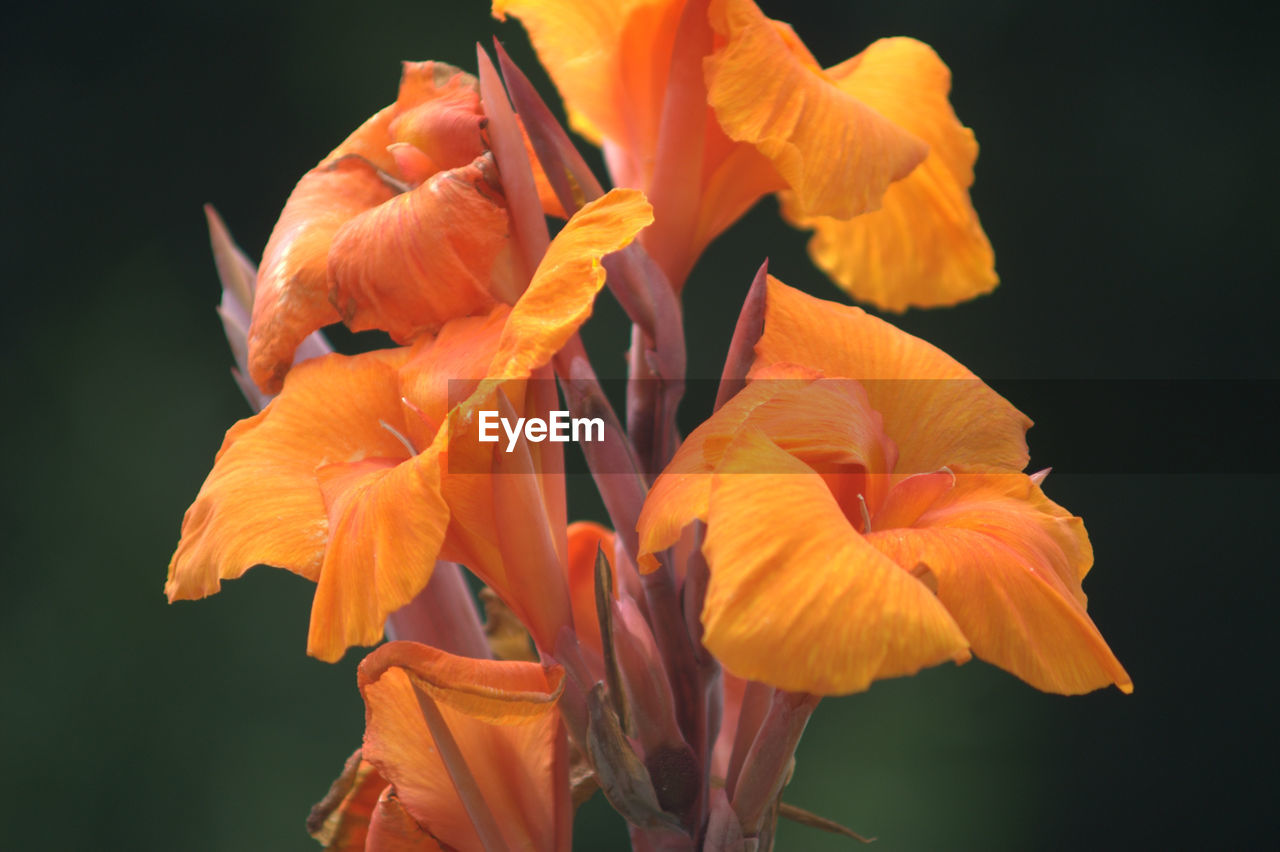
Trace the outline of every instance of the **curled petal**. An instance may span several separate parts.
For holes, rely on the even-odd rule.
[[[874,531],[866,541],[905,569],[927,569],[936,579],[938,598],[959,624],[977,656],[1007,670],[1041,690],[1060,693],[1083,693],[1114,683],[1124,692],[1132,692],[1132,682],[1086,613],[1079,581],[1093,557],[1082,522],[1048,500],[1030,478],[1021,474],[987,474],[957,473],[954,487],[937,497],[911,528]]]
[[[381,794],[388,784],[377,772],[373,765],[362,759],[361,752],[357,749],[346,762],[342,773],[333,783],[326,797],[313,807],[307,819],[307,832],[330,852],[360,852],[365,849],[371,819]]]
[[[461,768],[450,763],[459,758],[475,786],[467,795],[477,794],[491,812],[501,816],[496,825],[509,848],[567,849],[570,812],[567,751],[557,704],[564,672],[532,663],[483,661],[457,657],[417,643],[391,642],[371,653],[359,667],[359,684],[366,703],[365,756],[394,786],[402,807],[446,848],[481,849],[480,837],[451,778]],[[424,708],[438,711],[452,743],[439,743],[424,716]]]
[[[302,177],[287,201],[268,242],[259,271],[248,341],[250,378],[267,394],[278,393],[299,344],[311,333],[340,319],[329,299],[328,250],[335,234],[350,220],[393,197],[395,191],[384,182],[371,162],[357,156],[347,156],[317,167]]]
[[[567,569],[575,632],[583,643],[597,651],[601,649],[600,625],[596,613],[595,584],[595,565],[598,550],[602,550],[612,570],[615,533],[600,525],[589,522],[576,522],[568,525],[567,536],[568,552]]]
[[[396,371],[405,354],[401,351],[383,351],[352,357],[331,355],[305,362],[292,372],[287,388],[261,413],[236,424],[228,432],[211,471],[183,521],[181,539],[170,564],[166,593],[170,600],[202,598],[218,591],[222,579],[236,579],[256,564],[269,564],[317,580],[323,559],[329,522],[316,476],[317,467],[333,459],[403,457],[407,453],[394,436],[377,424],[380,418],[396,424],[401,418]],[[334,406],[334,399],[343,399],[346,404]]]
[[[399,342],[406,343],[425,332],[436,330],[449,319],[487,311],[495,302],[490,283],[494,277],[508,276],[509,224],[499,181],[490,156],[485,155],[463,167],[438,173],[416,188],[354,218],[334,234],[328,256],[328,271],[332,285],[330,296],[343,321],[353,330],[385,329]]]
[[[448,521],[448,511],[440,495],[438,447],[418,455],[402,438],[407,428],[398,372],[408,354],[404,349],[348,357],[331,355],[305,362],[289,373],[283,392],[260,414],[232,428],[211,472],[184,521],[181,541],[171,562],[166,592],[171,600],[200,597],[217,592],[221,579],[233,579],[255,564],[265,563],[290,570],[317,581],[307,652],[326,660],[337,660],[348,646],[378,642],[387,615],[407,603],[426,585]]]
[[[874,548],[851,526],[820,476],[755,430],[744,432],[729,449],[712,483],[704,551],[712,573],[703,612],[705,646],[734,674],[791,691],[841,695],[865,689],[873,679],[911,674],[949,659],[967,659],[967,642],[951,617],[925,585]]]
[[[712,26],[726,40],[705,62],[709,101],[722,128],[731,139],[751,143],[766,156],[790,186],[805,214],[848,218],[878,207],[889,184],[904,177],[925,159],[928,148],[920,139],[838,87],[821,69],[789,30],[765,17],[751,0],[715,0],[709,13]]]
[[[815,263],[853,296],[890,310],[950,305],[989,291],[997,285],[993,252],[968,196],[978,149],[972,131],[960,124],[948,100],[950,72],[930,47],[907,37],[878,40],[851,61],[829,71],[839,88],[929,144],[929,155],[918,168],[886,190],[881,208],[850,219],[804,216],[804,206],[788,195],[782,209],[795,224],[815,230],[809,249]]]
[[[1024,434],[1032,422],[967,369],[936,347],[858,309],[812,297],[769,278],[764,332],[756,348],[756,370],[778,362],[803,364],[826,375],[856,379],[864,386],[871,406],[883,416],[884,430],[898,445],[897,473],[928,473],[953,464],[981,470],[1021,471],[1029,461]]]
[[[394,141],[410,144],[422,152],[442,171],[465,166],[484,152],[482,129],[484,125],[477,82],[474,77],[447,63],[427,61],[404,63],[394,118],[389,122],[388,129]]]
[[[551,243],[526,290],[511,311],[489,369],[489,378],[499,380],[528,377],[533,370],[548,362],[564,345],[590,315],[594,299],[604,284],[606,273],[601,261],[604,256],[627,247],[641,229],[653,222],[652,208],[638,190],[615,189],[577,211]]]

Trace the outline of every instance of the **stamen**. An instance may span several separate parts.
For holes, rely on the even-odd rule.
[[[419,454],[410,441],[404,435],[382,419],[379,419],[379,425],[398,439],[407,450],[411,458]]]
[[[859,506],[863,522],[863,529],[862,531],[864,535],[871,532],[871,519],[867,505],[863,495],[858,492],[857,497],[859,502]]]

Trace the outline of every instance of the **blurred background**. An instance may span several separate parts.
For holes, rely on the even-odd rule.
[[[953,105],[982,143],[973,198],[995,248],[1002,284],[992,295],[954,309],[890,317],[988,378],[1039,423],[1030,435],[1033,467],[1055,466],[1048,494],[1086,519],[1098,560],[1086,584],[1092,615],[1137,685],[1131,697],[1113,689],[1073,699],[1041,694],[979,661],[874,685],[867,693],[822,703],[805,737],[787,801],[848,824],[886,850],[1237,846],[1275,831],[1274,651],[1276,452],[1270,405],[1277,400],[1275,81],[1268,28],[1229,2],[1191,12],[1165,4],[835,0],[761,5],[792,25],[825,65],[845,59],[879,36],[912,35],[932,44],[954,72]],[[9,315],[3,340],[5,592],[0,601],[5,794],[0,799],[6,849],[310,850],[303,820],[359,741],[364,716],[353,673],[360,653],[329,666],[303,655],[312,586],[279,570],[257,569],[208,601],[167,606],[161,589],[182,516],[206,475],[225,429],[249,411],[228,374],[231,360],[213,309],[219,294],[200,205],[214,202],[246,252],[257,258],[293,182],[366,117],[394,98],[401,59],[440,59],[474,70],[474,44],[498,35],[524,69],[545,85],[518,24],[492,21],[485,2],[121,2],[29,4],[7,12],[1,57],[6,171],[1,235]],[[806,260],[804,241],[766,200],[707,253],[686,290],[693,377],[717,377],[741,297],[765,253],[781,279],[825,298],[844,298]],[[585,333],[601,373],[621,373],[626,329],[607,295]],[[579,814],[578,849],[618,849],[622,828],[599,797]],[[850,849],[853,843],[799,827],[783,828],[780,849]],[[571,506],[580,518],[599,511],[579,486]]]

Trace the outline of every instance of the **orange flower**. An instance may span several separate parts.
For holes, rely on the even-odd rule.
[[[996,283],[992,252],[967,196],[977,149],[972,133],[958,122],[948,102],[950,73],[928,46],[906,38],[880,40],[848,61],[824,70],[786,25],[766,18],[751,0],[586,0],[494,0],[494,15],[519,17],[565,99],[574,128],[602,146],[616,183],[642,188],[656,206],[657,223],[642,241],[678,288],[705,246],[767,192],[781,192],[787,219],[816,232],[809,248],[816,263],[853,296],[890,309],[951,304],[990,290]]]
[[[249,338],[249,364],[252,378],[267,393],[277,393],[299,343],[317,328],[342,320],[353,330],[384,329],[401,344],[437,329],[449,319],[485,311],[499,301],[513,302],[520,291],[511,253],[510,227],[503,189],[483,132],[485,122],[476,79],[452,66],[436,62],[405,63],[397,101],[374,115],[301,179],[287,201],[266,248],[259,272]],[[550,212],[560,212],[540,171],[539,188]]]
[[[437,555],[467,554],[466,563],[510,602],[518,600],[536,641],[553,643],[559,626],[572,620],[560,564],[534,563],[535,549],[519,561],[501,558],[545,537],[548,518],[562,518],[550,528],[563,531],[563,492],[547,492],[544,477],[446,476],[447,458],[482,447],[491,455],[495,444],[475,445],[472,419],[477,409],[492,406],[500,388],[518,408],[543,404],[533,393],[526,402],[523,382],[549,361],[585,321],[605,277],[600,258],[625,246],[652,218],[648,203],[634,190],[616,190],[580,210],[553,241],[530,284],[513,308],[498,303],[486,315],[452,320],[437,335],[423,334],[412,347],[352,356],[330,355],[304,362],[289,371],[282,391],[264,411],[231,427],[202,489],[184,518],[181,540],[170,564],[166,593],[171,600],[205,597],[258,563],[279,566],[317,582],[307,652],[326,660],[337,660],[349,645],[377,643],[387,615],[407,603],[427,584]],[[461,402],[449,399],[449,380],[470,379],[475,392]],[[530,503],[501,489],[542,487],[540,502]],[[488,463],[467,457],[465,470],[489,472]],[[504,499],[521,508],[498,525]],[[558,472],[543,450],[535,470]],[[542,582],[553,575],[559,587]]]
[[[368,809],[371,789],[383,785],[368,822],[365,848],[482,850],[489,849],[569,850],[571,841],[572,802],[570,798],[568,748],[557,704],[564,682],[563,670],[531,663],[483,661],[453,656],[418,643],[392,642],[374,651],[359,666],[359,684],[366,703],[366,729],[362,754],[365,772],[352,785],[353,794],[330,832],[331,839],[341,838],[339,828],[356,835],[363,824],[346,812]]]
[[[639,523],[643,566],[653,567],[653,554],[672,546],[695,517],[708,525],[703,548],[711,574],[702,616],[705,643],[730,672],[788,690],[830,694],[859,691],[878,678],[909,674],[948,659],[963,661],[972,652],[1048,692],[1080,693],[1113,683],[1128,693],[1132,683],[1087,615],[1080,583],[1093,562],[1084,524],[1048,499],[1039,488],[1044,475],[1025,475],[1027,418],[943,352],[859,310],[811,298],[771,278],[752,381],[691,435],[652,489]]]

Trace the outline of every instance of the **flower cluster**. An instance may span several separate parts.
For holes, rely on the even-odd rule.
[[[1026,417],[945,353],[856,308],[807,296],[761,271],[749,289],[730,346],[713,415],[682,441],[674,425],[687,362],[679,295],[702,250],[766,193],[778,193],[787,220],[812,232],[812,259],[855,298],[889,309],[952,304],[995,286],[992,252],[968,198],[977,143],[948,105],[949,72],[929,47],[907,38],[880,40],[843,64],[823,69],[787,25],[766,18],[751,0],[495,0],[494,14],[520,18],[564,99],[575,130],[602,147],[615,188],[606,192],[528,81],[503,52],[478,54],[478,76],[435,62],[406,63],[396,101],[370,118],[297,182],[256,269],[209,210],[224,298],[220,309],[254,415],[232,426],[185,520],[165,588],[170,601],[205,597],[259,563],[287,569],[316,583],[306,652],[326,661],[389,637],[358,667],[367,711],[365,739],[308,824],[327,849],[569,849],[574,807],[598,788],[627,820],[636,849],[770,848],[794,749],[817,700],[974,654],[1048,692],[1077,693],[1131,682],[1086,613],[1081,583],[1093,560],[1083,523],[1043,494],[1044,473],[1027,475]],[[561,408],[599,424],[602,440],[581,444],[614,529],[567,519],[563,444],[520,435],[485,441],[476,424],[553,417]],[[578,333],[606,285],[633,322],[625,424],[602,391]],[[337,322],[388,332],[397,347],[350,356],[332,352],[320,329]],[[488,620],[482,624],[467,574],[482,582]]]

